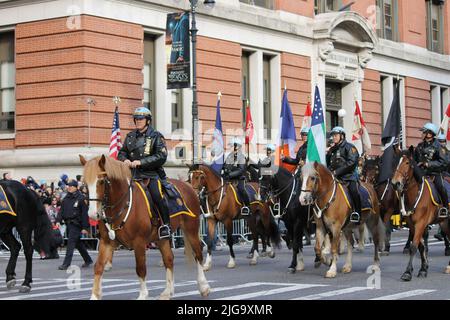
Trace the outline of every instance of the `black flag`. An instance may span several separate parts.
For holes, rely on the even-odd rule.
[[[395,168],[398,165],[399,157],[394,154],[394,145],[398,145],[401,146],[402,136],[401,111],[400,106],[399,87],[400,81],[397,81],[395,88],[393,100],[391,106],[386,123],[385,127],[382,133],[381,141],[384,146],[384,151],[382,157],[381,156],[380,171],[378,181],[380,183],[384,182],[391,178]]]

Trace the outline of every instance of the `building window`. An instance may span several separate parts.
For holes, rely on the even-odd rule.
[[[441,1],[437,0],[431,0],[427,2],[427,46],[430,51],[433,51],[438,53],[442,53],[443,47],[443,13]]]
[[[143,101],[143,105],[150,109],[152,113],[152,122],[153,126],[156,126],[156,120],[155,97],[154,93],[155,91],[155,73],[154,69],[155,64],[154,59],[155,59],[154,36],[145,33],[144,38],[144,54],[143,83],[144,97]]]
[[[181,89],[176,89],[178,90],[172,90],[171,98],[172,118],[172,131],[174,131],[183,127],[182,116],[183,115],[182,108],[182,100]]]
[[[342,0],[314,0],[314,11],[316,15],[321,13],[325,13],[334,11],[338,11],[342,6]]]
[[[271,84],[270,79],[271,75],[270,66],[270,56],[264,56],[263,59],[263,124],[265,139],[271,139],[271,93],[270,95],[271,88]]]
[[[397,33],[397,25],[398,21],[397,16],[397,0],[377,0],[377,6],[378,10],[377,19],[377,32],[379,37],[389,40],[396,41],[398,40]]]
[[[15,126],[14,120],[15,110],[15,65],[14,58],[15,54],[14,39],[14,32],[8,32],[6,33],[0,33],[0,133],[9,133],[14,132]]]
[[[326,82],[326,129],[328,133],[336,126],[343,126],[343,120],[338,116],[338,112],[342,107],[342,84],[335,82]]]
[[[274,9],[274,0],[238,0],[242,3],[261,7],[269,9]]]
[[[247,52],[242,52],[242,77],[241,81],[242,89],[242,98],[241,96],[242,104],[242,116],[243,114],[242,122],[242,126],[245,130],[246,114],[246,107],[247,103],[250,99],[250,91],[249,70],[249,58],[250,54]]]

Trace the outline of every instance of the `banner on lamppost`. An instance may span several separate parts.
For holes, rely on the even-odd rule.
[[[171,89],[190,88],[190,48],[189,25],[189,12],[180,12],[178,13],[172,13],[167,15],[166,36],[167,66],[167,89]]]

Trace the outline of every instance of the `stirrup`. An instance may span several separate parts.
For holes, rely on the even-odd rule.
[[[355,211],[351,213],[350,218],[350,222],[355,223],[359,223],[360,221],[360,216],[358,212]]]
[[[161,225],[158,229],[158,235],[159,239],[163,239],[168,238],[171,236],[171,231],[169,226],[167,225]]]
[[[441,218],[447,218],[448,216],[448,209],[445,207],[441,207],[438,211],[438,217]]]
[[[276,215],[274,215],[280,217],[280,203],[278,202],[274,204],[273,207],[273,211],[276,212]]]
[[[250,215],[250,211],[249,207],[245,206],[244,205],[241,209],[241,215],[246,216]]]

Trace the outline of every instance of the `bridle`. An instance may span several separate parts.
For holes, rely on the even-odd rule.
[[[87,200],[92,201],[101,202],[101,211],[97,212],[97,216],[104,222],[112,227],[110,229],[114,231],[122,229],[128,217],[131,208],[130,204],[131,200],[131,194],[132,186],[130,181],[129,184],[128,191],[121,196],[118,201],[113,204],[110,204],[110,198],[111,182],[104,170],[97,175],[97,177],[104,185],[104,191],[103,198],[90,198]],[[107,210],[111,211],[117,208],[118,205],[128,196],[130,197],[130,201],[125,202],[125,204],[116,213],[109,216],[105,214]],[[114,228],[113,224],[122,215],[126,208],[128,208],[127,215],[121,222],[118,227]]]
[[[218,201],[211,205],[213,209],[213,214],[219,210],[222,200],[224,196],[224,189],[225,185],[223,182],[223,178],[221,178],[221,183],[219,187],[213,190],[209,191],[207,190],[206,183],[205,184],[202,189],[192,187],[197,191],[197,195],[201,192],[205,192],[203,193],[206,198],[206,203],[208,207],[208,212],[209,210],[209,205],[208,196],[215,193],[220,190],[221,192],[220,196]],[[193,170],[189,171],[189,174],[197,173],[199,174],[198,178],[202,178],[206,181],[206,175],[204,171],[203,170],[195,169],[197,170]],[[191,180],[191,185],[192,183],[192,177]],[[216,206],[217,204],[217,208],[215,208]]]

